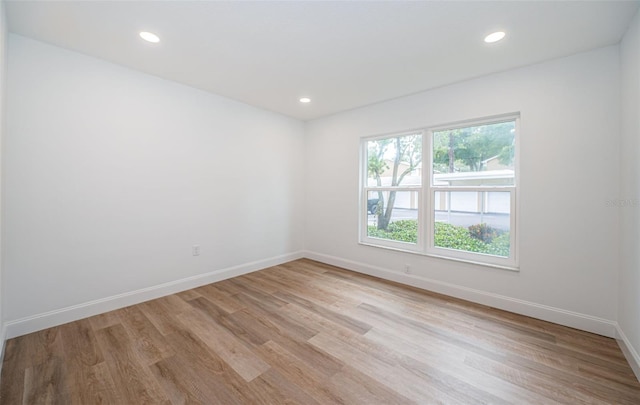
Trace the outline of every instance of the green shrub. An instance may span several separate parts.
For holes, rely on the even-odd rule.
[[[510,249],[510,239],[508,231],[492,238],[490,244],[471,236],[469,229],[463,227],[457,226],[442,222],[436,222],[435,227],[434,244],[438,247],[447,248],[466,251],[508,257]]]
[[[479,223],[481,224],[472,225],[468,227],[469,232],[470,236],[483,242],[487,243],[491,243],[494,238],[502,234],[503,232],[490,226],[485,223]]]
[[[494,231],[501,234],[492,237],[491,243],[487,243],[470,235],[470,230],[464,227],[452,225],[448,223],[440,222],[435,222],[434,244],[438,247],[495,255],[499,256],[508,257],[510,245],[510,237],[508,232]],[[401,220],[390,223],[387,230],[380,230],[374,225],[368,226],[368,236],[384,239],[412,243],[417,243],[417,232],[418,226],[416,220]]]
[[[485,243],[477,239],[471,237],[467,229],[463,227],[457,226],[442,222],[436,222],[435,227],[434,242],[435,246],[440,247],[473,252],[483,252]]]
[[[493,239],[492,243],[487,245],[487,250],[485,253],[491,254],[499,256],[508,257],[510,250],[510,234],[506,232],[497,237]]]
[[[411,243],[417,243],[417,227],[418,229],[417,221],[413,220],[399,220],[389,224],[387,230],[382,230],[373,225],[368,226],[368,236]]]

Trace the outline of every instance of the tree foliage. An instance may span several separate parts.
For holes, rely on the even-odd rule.
[[[400,186],[407,175],[416,170],[420,165],[422,161],[422,137],[418,134],[402,136],[391,138],[387,138],[368,142],[368,173],[370,178],[374,178],[377,186],[382,186],[382,176],[391,178],[390,186]],[[378,190],[378,229],[386,230],[389,225],[395,203],[396,191],[392,191],[388,192],[388,198],[385,202],[384,192]]]
[[[434,169],[438,172],[471,171],[481,171],[486,169],[485,164],[486,160],[497,156],[500,163],[506,166],[513,164],[514,152],[514,122],[508,122],[468,127],[434,132],[433,147],[434,163]]]

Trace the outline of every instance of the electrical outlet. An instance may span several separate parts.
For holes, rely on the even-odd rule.
[[[200,254],[200,245],[193,245],[192,248],[192,255],[195,256],[199,256]]]
[[[411,266],[409,264],[405,264],[404,270],[405,274],[411,274]]]

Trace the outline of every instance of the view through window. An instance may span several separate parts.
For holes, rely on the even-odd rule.
[[[497,120],[481,121],[461,126],[442,127],[389,136],[363,139],[363,145],[365,158],[363,172],[367,175],[363,182],[361,214],[363,225],[360,242],[422,253],[515,267],[515,227],[517,116]]]

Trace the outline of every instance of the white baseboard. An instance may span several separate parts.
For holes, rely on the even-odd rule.
[[[6,327],[3,323],[1,326],[0,324],[0,368],[4,361],[5,350],[7,337],[6,331]]]
[[[252,272],[298,259],[304,256],[301,251],[243,264],[157,285],[104,298],[15,320],[7,322],[2,328],[4,335],[2,340],[3,348],[5,340],[55,326],[92,316],[157,298]]]
[[[613,338],[616,336],[616,322],[601,318],[523,300],[449,283],[431,279],[411,274],[406,274],[392,271],[383,268],[319,253],[306,251],[303,255],[310,259],[362,273],[439,293],[477,303],[531,317],[586,331]]]
[[[616,325],[616,330],[617,334],[616,338],[617,342],[631,367],[637,379],[640,381],[640,356],[627,337],[621,328],[617,323]]]
[[[383,268],[319,253],[306,251],[287,254],[263,260],[243,264],[146,288],[35,315],[7,322],[2,327],[1,333],[3,350],[5,340],[33,332],[139,303],[164,296],[248,273],[304,257],[358,272],[409,285],[477,303],[587,331],[614,338],[623,335],[616,322],[588,315],[466,287],[414,275],[395,272]],[[634,370],[637,374],[638,355],[628,341],[623,339],[630,357],[636,360]]]

